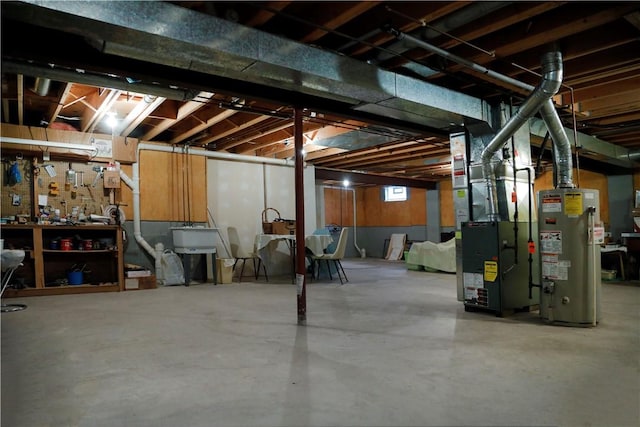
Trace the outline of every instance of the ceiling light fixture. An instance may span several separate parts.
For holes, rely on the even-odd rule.
[[[111,127],[111,129],[114,129],[116,127],[117,123],[116,113],[114,112],[108,112],[105,121],[107,125]]]

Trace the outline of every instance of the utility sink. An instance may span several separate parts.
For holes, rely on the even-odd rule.
[[[202,253],[216,253],[216,242],[218,230],[217,228],[210,228],[194,226],[183,226],[181,227],[171,227],[174,247],[174,252],[179,253],[193,254]]]

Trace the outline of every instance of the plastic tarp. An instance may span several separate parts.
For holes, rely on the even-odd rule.
[[[414,242],[411,247],[407,256],[406,263],[424,266],[427,269],[438,270],[448,272],[456,272],[455,237],[448,241],[441,243],[436,243],[428,241],[422,242]]]

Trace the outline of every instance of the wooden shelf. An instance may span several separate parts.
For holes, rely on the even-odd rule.
[[[98,250],[99,249],[93,250],[95,249],[89,250],[61,250],[47,249],[43,249],[42,253],[50,253],[73,254],[80,254],[103,253],[118,253],[118,251],[116,250],[107,249],[103,250],[102,249]]]
[[[114,225],[83,225],[69,226],[32,224],[34,225],[2,225],[2,236],[5,241],[5,248],[22,249],[26,251],[23,265],[16,270],[12,278],[12,283],[21,287],[8,287],[2,297],[33,296],[124,291],[123,235],[121,227]],[[70,250],[50,249],[52,240],[71,238],[76,248],[84,240],[108,240],[109,246],[105,249]],[[82,285],[69,285],[67,281],[67,272],[81,265],[86,273]]]

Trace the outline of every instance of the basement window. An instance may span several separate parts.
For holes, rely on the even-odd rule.
[[[384,202],[404,201],[408,200],[407,199],[407,188],[403,186],[385,186],[384,189]]]

